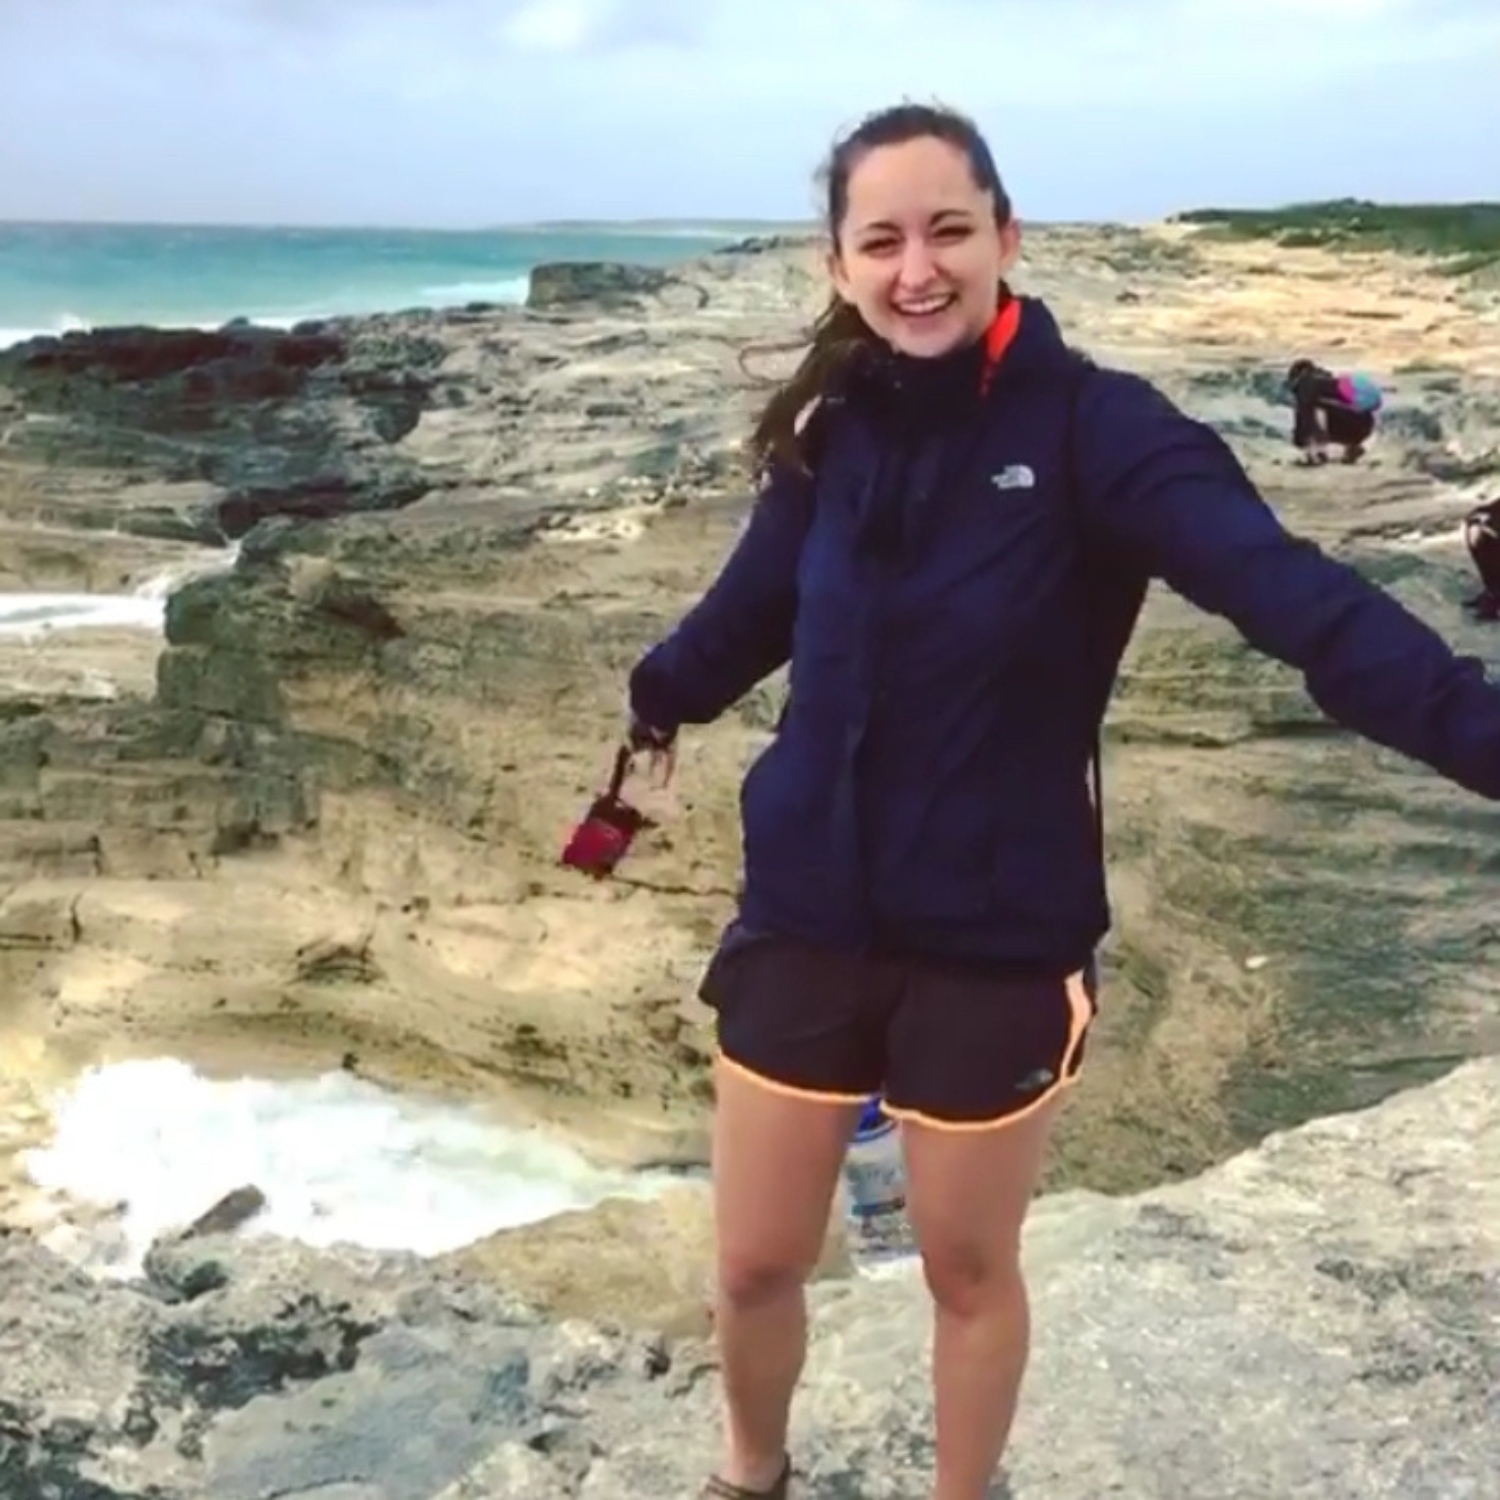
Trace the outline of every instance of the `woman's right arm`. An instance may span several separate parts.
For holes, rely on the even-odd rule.
[[[1206,424],[1189,418],[1145,379],[1114,370],[1092,375],[1080,407],[1080,472],[1086,522],[1113,550],[1200,607],[1228,619],[1254,648],[1300,670],[1311,698],[1328,717],[1380,745],[1399,751],[1486,798],[1500,802],[1500,685],[1489,682],[1484,661],[1455,653],[1436,631],[1350,567],[1283,527],[1222,437]]]
[[[628,680],[632,718],[660,736],[671,737],[682,724],[708,724],[789,659],[796,612],[798,565],[813,513],[813,481],[807,476],[779,469],[767,481],[753,504],[748,524],[714,582],[674,628],[637,663]]]

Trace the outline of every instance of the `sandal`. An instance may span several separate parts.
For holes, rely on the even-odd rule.
[[[769,1490],[752,1490],[731,1484],[717,1475],[710,1476],[700,1494],[699,1500],[789,1500],[789,1487],[792,1474],[792,1465],[789,1456],[785,1462],[780,1476]]]

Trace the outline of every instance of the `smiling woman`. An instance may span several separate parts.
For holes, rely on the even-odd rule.
[[[790,664],[790,691],[775,733],[742,785],[744,871],[739,904],[699,988],[716,1015],[718,1050],[713,1155],[718,1250],[716,1319],[727,1408],[728,1448],[705,1496],[783,1500],[789,1489],[788,1412],[805,1350],[804,1282],[821,1246],[835,1180],[865,1099],[901,1122],[911,1221],[933,1302],[936,1471],[930,1500],[982,1500],[1006,1442],[1027,1358],[1030,1310],[1020,1263],[1021,1231],[1059,1106],[1080,1075],[1096,1005],[1096,949],[1109,927],[1097,763],[1103,713],[1152,579],[1232,622],[1254,648],[1300,669],[1312,698],[1331,719],[1500,801],[1500,690],[1392,599],[1282,526],[1223,439],[1133,372],[1097,366],[1070,349],[1046,303],[1007,288],[1020,236],[989,150],[974,125],[954,111],[903,104],[873,115],[836,146],[825,181],[831,295],[800,365],[767,402],[750,442],[762,483],[746,529],[707,593],[634,668],[629,748],[663,758],[682,724],[710,723],[772,671]]]
[[[762,473],[773,461],[802,466],[799,424],[836,370],[871,347],[871,334],[896,350],[918,358],[944,355],[976,340],[993,324],[1009,298],[1004,279],[1020,254],[1020,230],[988,144],[967,120],[945,111],[910,104],[875,115],[838,145],[824,173],[829,226],[837,226],[829,249],[830,301],[814,325],[810,348],[796,372],[766,403],[749,444]]]
[[[995,316],[1000,289],[1019,252],[1019,232],[1006,195],[988,160],[973,161],[940,139],[925,137],[902,142],[868,158],[862,171],[849,177],[841,215],[845,228],[831,254],[831,273],[837,296],[856,310],[868,328],[899,350],[917,357],[937,357],[982,334]]]

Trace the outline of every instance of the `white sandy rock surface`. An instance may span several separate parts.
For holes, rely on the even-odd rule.
[[[0,1270],[0,1494],[11,1500],[443,1499],[688,1493],[712,1446],[711,1383],[697,1349],[709,1229],[701,1186],[500,1234],[430,1265],[250,1238],[163,1248],[145,1285],[95,1286],[25,1232],[69,1215],[26,1182],[22,1153],[48,1137],[50,1103],[80,1068],[118,1059],[180,1056],[219,1076],[335,1070],[482,1105],[500,1122],[547,1125],[613,1163],[703,1163],[710,1034],[691,991],[737,880],[736,783],[775,718],[777,683],[684,744],[679,789],[616,882],[594,888],[556,867],[557,847],[603,774],[628,662],[696,594],[744,520],[744,486],[733,452],[752,404],[735,352],[792,335],[819,293],[810,246],[722,254],[606,297],[572,283],[545,307],[386,317],[186,347],[167,335],[85,341],[0,358],[0,576],[6,588],[128,590],[234,557],[172,593],[166,629],[0,639],[0,1210],[12,1226]],[[1011,1489],[1035,1496],[1479,1496],[1495,1471],[1495,1090],[1494,1051],[1494,810],[1322,723],[1291,673],[1246,651],[1226,628],[1154,590],[1112,712],[1106,776],[1116,928],[1105,956],[1105,1006],[1049,1178],[1032,1237],[1040,1344]],[[1288,522],[1376,578],[1463,648],[1494,659],[1496,635],[1459,611],[1472,584],[1456,523],[1500,473],[1500,323],[1493,291],[1418,261],[1215,242],[1179,229],[1036,231],[1022,282],[1046,294],[1079,344],[1151,376],[1226,434]],[[917,1288],[847,1281],[834,1234],[799,1449],[821,1496],[921,1494],[925,1327]],[[1292,469],[1279,376],[1294,352],[1375,372],[1392,392],[1380,441],[1359,469]],[[1268,1131],[1386,1100],[1250,1151]],[[215,394],[187,414],[183,382]]]

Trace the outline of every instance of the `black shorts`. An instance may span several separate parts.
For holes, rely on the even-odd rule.
[[[787,1092],[834,1102],[856,1102],[883,1091],[888,1114],[940,1126],[971,1127],[1004,1123],[1030,1113],[1074,1081],[1082,1063],[1086,1034],[1097,1010],[1095,966],[1065,977],[1004,977],[881,956],[838,951],[731,927],[709,965],[698,993],[716,1011],[718,1047],[729,1064]]]
[[[1328,407],[1324,410],[1328,441],[1343,445],[1358,445],[1367,441],[1374,432],[1375,419],[1373,414],[1346,407]]]

